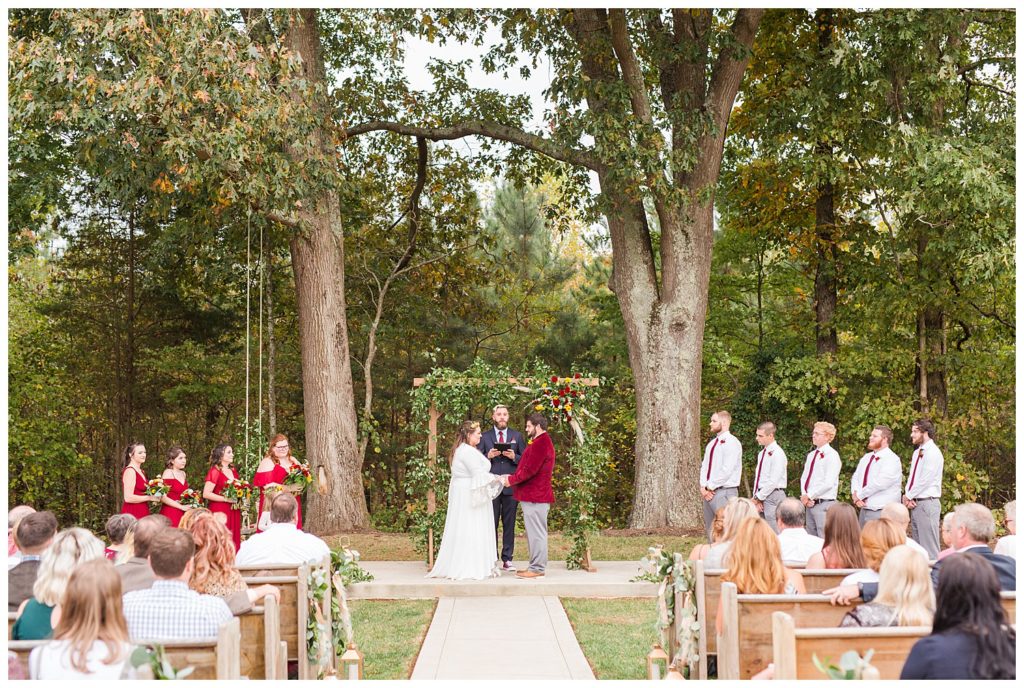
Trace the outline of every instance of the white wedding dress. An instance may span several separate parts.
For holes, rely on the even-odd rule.
[[[503,487],[495,475],[489,473],[490,463],[476,448],[464,443],[456,449],[453,460],[444,532],[434,567],[426,577],[457,579],[484,579],[496,575],[496,538],[492,502]]]

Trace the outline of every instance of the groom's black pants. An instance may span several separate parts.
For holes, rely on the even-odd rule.
[[[493,508],[496,536],[499,523],[499,518],[502,525],[502,539],[501,558],[502,562],[512,561],[514,546],[516,513],[518,502],[511,494],[502,493],[493,500]]]

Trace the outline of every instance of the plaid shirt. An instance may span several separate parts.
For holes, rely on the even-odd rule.
[[[157,579],[149,589],[135,591],[124,594],[123,599],[124,612],[131,640],[150,639],[184,639],[215,638],[221,625],[232,619],[231,611],[222,599],[208,595],[202,595],[188,588],[184,581]]]

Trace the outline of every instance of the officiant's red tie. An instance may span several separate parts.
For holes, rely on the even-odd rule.
[[[499,443],[504,443],[504,433],[503,431],[499,431],[499,440],[498,438]]]

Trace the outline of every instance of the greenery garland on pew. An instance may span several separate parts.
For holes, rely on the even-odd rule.
[[[541,361],[514,372],[509,366],[493,365],[478,359],[466,370],[461,372],[446,368],[436,368],[427,375],[424,384],[412,390],[413,432],[426,437],[431,401],[441,416],[438,431],[438,453],[436,465],[430,466],[426,441],[417,442],[412,448],[406,476],[407,494],[414,498],[411,508],[412,532],[417,550],[426,555],[429,531],[433,529],[436,545],[443,534],[450,471],[444,439],[452,435],[452,428],[476,409],[488,410],[499,404],[509,405],[512,420],[520,417],[519,410],[545,412],[553,422],[571,425],[575,440],[566,454],[570,470],[560,486],[568,505],[565,533],[574,543],[567,559],[567,568],[574,569],[582,568],[590,534],[596,530],[592,516],[594,509],[593,487],[610,460],[602,435],[584,431],[598,419],[587,408],[596,406],[599,387],[582,387],[577,381],[585,377],[581,374],[559,378]],[[426,496],[433,485],[437,507],[435,513],[429,514],[426,507]],[[530,380],[532,386],[514,386],[507,381],[511,379]]]
[[[344,614],[338,595],[332,595],[331,601],[330,620],[324,620],[322,611],[324,597],[335,576],[346,587],[353,583],[373,581],[374,576],[359,566],[359,552],[343,546],[340,550],[331,550],[330,572],[326,572],[320,567],[312,568],[309,575],[307,599],[308,607],[306,636],[307,640],[307,658],[310,663],[318,665],[323,673],[330,651],[339,657],[344,653],[348,642],[352,642],[352,630],[346,609]],[[328,649],[324,644],[324,636],[329,622],[332,633],[332,647]]]
[[[660,583],[659,593],[657,597],[657,627],[662,647],[670,652],[670,666],[674,664],[688,679],[691,668],[699,662],[699,647],[700,625],[697,618],[696,589],[696,568],[694,562],[687,560],[681,553],[666,554],[660,545],[649,548],[647,556],[640,561],[644,573],[635,577],[632,581],[646,581]],[[677,592],[683,596],[683,602],[679,611],[680,617],[676,619],[675,596]],[[675,627],[675,638],[670,638],[670,632]]]

